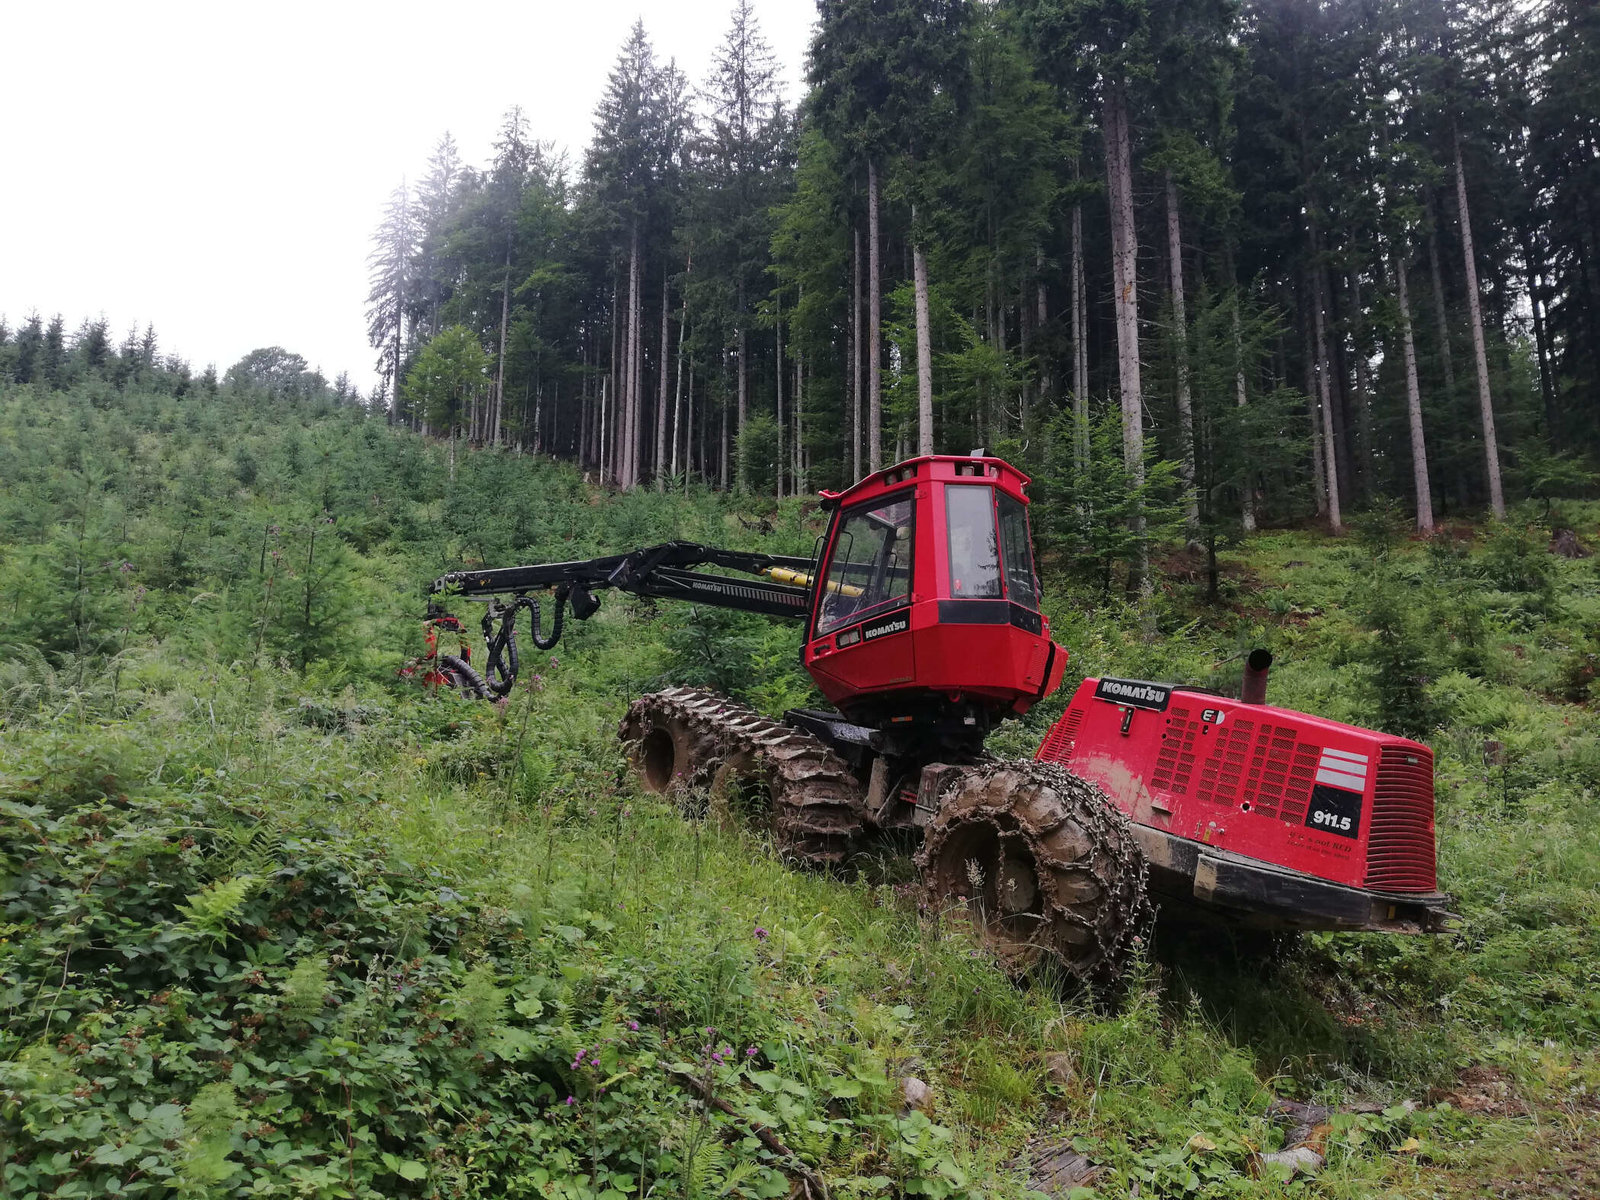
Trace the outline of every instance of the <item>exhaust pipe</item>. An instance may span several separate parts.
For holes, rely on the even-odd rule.
[[[1241,685],[1240,698],[1242,703],[1256,705],[1265,704],[1269,670],[1274,659],[1271,652],[1263,648],[1257,648],[1250,653],[1246,661]]]

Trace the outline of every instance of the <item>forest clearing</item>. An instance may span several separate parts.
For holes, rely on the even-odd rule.
[[[317,46],[422,81],[438,69],[332,21],[254,29],[225,55],[197,48],[173,96],[141,77],[103,106],[176,138],[217,92],[208,165],[248,148],[246,182],[216,191],[219,168],[173,176],[183,145],[118,167],[126,219],[72,207],[64,184],[2,226],[0,436],[0,1196],[852,1200],[1600,1197],[1600,151],[1600,8],[1581,0],[819,0],[776,51],[757,20],[782,0],[735,0],[718,39],[689,4],[658,35],[630,15],[609,73],[511,11],[447,92],[496,89],[476,131],[408,130],[409,152],[377,139],[418,112],[355,110],[331,87],[298,125],[282,64]],[[1296,743],[1310,811],[1229,793],[1225,823],[1344,853],[1357,919],[1270,933],[1147,903],[1159,868],[1211,903],[1223,846],[1197,831],[1182,870],[1140,841],[1159,821],[1092,803],[1139,754],[1176,761],[1175,720],[1239,762],[1287,734],[1280,712],[1366,741]],[[28,286],[135,273],[140,305],[178,279],[177,308],[228,314],[227,353],[190,363],[145,322],[44,315],[8,278],[38,244],[61,256]],[[553,598],[575,618],[497,675],[463,591],[533,614],[502,568],[581,563]],[[105,20],[23,56],[78,84],[170,30]],[[934,673],[886,666],[866,685],[839,665],[912,633],[916,603],[956,628]],[[367,244],[338,207],[356,141],[399,179]],[[719,768],[765,741],[806,759],[805,787],[765,796]],[[911,681],[944,742],[885,751],[905,713],[874,703]],[[1405,830],[1369,858],[1385,761],[1410,788]],[[338,362],[240,338],[321,339],[334,296],[357,350]],[[193,225],[154,269],[149,195]],[[211,212],[250,257],[199,254]],[[546,138],[582,97],[587,144]],[[294,148],[301,171],[262,171],[264,143]],[[1271,668],[1272,722],[1240,710]],[[544,112],[513,99],[553,81],[567,90]],[[332,129],[342,157],[316,168],[307,148]],[[1193,719],[1149,710],[1212,691]],[[1097,720],[1100,776],[1076,753]],[[1105,704],[1077,725],[1077,682]],[[263,332],[235,317],[270,294]],[[689,28],[701,62],[666,52]],[[52,142],[39,174],[68,178]]]
[[[630,697],[671,682],[715,687],[769,712],[806,699],[790,630],[734,614],[616,601],[537,657],[504,707],[424,691],[395,673],[420,647],[420,584],[460,547],[484,561],[571,557],[672,538],[806,549],[819,519],[809,502],[597,493],[571,467],[479,452],[450,453],[343,407],[233,394],[176,398],[157,387],[85,385],[68,394],[9,387],[3,397],[5,700],[1,1095],[8,1194],[783,1195],[810,1171],[835,1195],[1024,1195],[1038,1158],[1095,1171],[1057,1195],[1592,1195],[1598,1122],[1595,786],[1600,732],[1587,697],[1600,586],[1593,560],[1552,556],[1538,505],[1503,524],[1410,540],[1380,516],[1351,537],[1273,530],[1224,558],[1221,604],[1206,604],[1204,571],[1164,562],[1147,640],[1137,611],[1045,553],[1046,608],[1077,672],[1221,683],[1240,646],[1271,645],[1282,702],[1351,721],[1424,729],[1438,756],[1441,885],[1455,896],[1460,928],[1437,937],[1310,934],[1275,946],[1161,934],[1118,1006],[1015,985],[972,942],[921,913],[889,863],[852,881],[789,869],[750,834],[683,818],[627,781],[614,728]],[[1314,1180],[1259,1163],[1294,1134],[1284,1100],[1333,1110],[1312,1134],[1328,1161]],[[1003,728],[996,753],[1026,757],[1066,696]],[[1600,505],[1577,501],[1559,513],[1592,540]],[[904,1076],[932,1090],[928,1110],[905,1108]],[[108,469],[89,450],[123,447]]]

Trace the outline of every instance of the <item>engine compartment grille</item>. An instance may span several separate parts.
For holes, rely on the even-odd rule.
[[[1084,710],[1080,708],[1068,709],[1065,719],[1052,725],[1036,755],[1038,760],[1054,762],[1064,765],[1072,761],[1076,737],[1084,717]]]
[[[1437,888],[1434,813],[1435,802],[1432,754],[1424,749],[1400,746],[1381,747],[1370,825],[1365,886],[1383,891],[1432,893]]]
[[[1174,705],[1168,713],[1168,727],[1151,780],[1152,787],[1180,797],[1192,794],[1201,801],[1232,807],[1244,802],[1252,812],[1296,825],[1305,818],[1322,748],[1315,744],[1299,742],[1295,728],[1236,716],[1215,734],[1210,752],[1201,763],[1196,755],[1196,741],[1203,724],[1191,718],[1188,708]]]

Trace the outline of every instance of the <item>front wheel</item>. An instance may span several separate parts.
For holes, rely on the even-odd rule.
[[[1146,889],[1147,865],[1128,820],[1098,788],[1052,763],[1015,761],[984,764],[964,769],[946,786],[918,857],[926,897],[935,907],[958,912],[1010,972],[1017,974],[1054,962],[1075,979],[1098,987],[1114,984],[1126,968],[1139,941],[1148,937],[1154,914]]]

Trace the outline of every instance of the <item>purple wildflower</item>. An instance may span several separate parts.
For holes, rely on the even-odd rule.
[[[575,1097],[569,1094],[565,1101],[566,1106],[571,1106],[575,1104]]]
[[[757,1053],[757,1047],[753,1046],[748,1046],[745,1053],[747,1058],[754,1057]]]
[[[763,927],[757,926],[754,931],[755,938],[759,941],[764,941],[769,935],[769,931]]]

